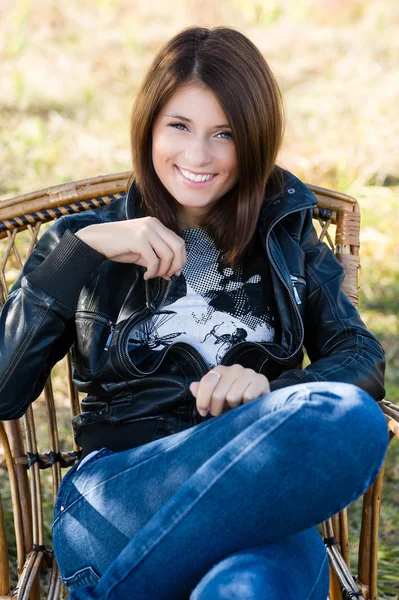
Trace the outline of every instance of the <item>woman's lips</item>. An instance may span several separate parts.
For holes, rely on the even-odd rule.
[[[183,182],[191,187],[196,188],[202,188],[212,184],[215,179],[217,175],[218,174],[215,174],[209,179],[205,181],[195,182],[185,177],[178,167],[175,164],[175,168],[177,173],[179,177]]]

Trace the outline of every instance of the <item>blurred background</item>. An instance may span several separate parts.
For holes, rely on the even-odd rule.
[[[284,95],[287,117],[285,140],[277,162],[306,182],[336,189],[359,199],[362,218],[360,311],[368,327],[383,342],[387,360],[387,398],[399,404],[399,247],[395,238],[399,229],[399,112],[399,3],[395,0],[221,0],[149,1],[141,0],[0,0],[0,200],[67,181],[130,169],[129,129],[130,109],[138,87],[158,48],[182,28],[193,24],[208,27],[222,25],[236,27],[258,46],[275,75]],[[399,598],[399,444],[393,440],[388,454],[381,515],[380,582],[381,598]],[[350,508],[351,552],[355,561],[360,509],[359,501]]]

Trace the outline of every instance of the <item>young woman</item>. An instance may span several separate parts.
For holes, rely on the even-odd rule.
[[[133,171],[127,194],[100,208],[62,217],[43,234],[11,292],[1,316],[1,419],[18,418],[41,392],[51,367],[73,346],[75,384],[88,395],[82,401],[82,412],[72,420],[76,439],[83,450],[81,458],[63,477],[54,510],[53,541],[62,579],[71,591],[71,599],[197,600],[240,599],[327,600],[330,573],[325,546],[316,526],[362,495],[379,473],[388,444],[386,421],[376,401],[383,398],[384,355],[381,348],[341,289],[343,269],[325,244],[319,242],[311,221],[316,198],[299,179],[275,163],[283,135],[283,101],[273,74],[258,49],[241,32],[225,27],[210,29],[190,27],[177,34],[158,52],[139,90],[132,113]],[[302,347],[306,348],[312,364],[301,370]]]

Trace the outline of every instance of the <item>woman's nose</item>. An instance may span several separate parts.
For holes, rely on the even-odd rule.
[[[208,145],[207,141],[201,138],[196,138],[191,140],[187,145],[185,151],[185,157],[188,164],[195,170],[195,168],[202,168],[208,164],[210,164],[212,160],[212,155]]]

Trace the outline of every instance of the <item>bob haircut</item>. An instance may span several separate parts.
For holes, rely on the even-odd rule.
[[[282,192],[286,170],[276,165],[276,158],[283,139],[285,124],[283,97],[272,72],[258,48],[244,35],[235,29],[221,26],[211,29],[193,26],[185,28],[175,35],[158,51],[136,95],[131,116],[131,146],[133,170],[127,185],[135,184],[140,195],[146,215],[156,217],[164,225],[179,235],[180,231],[177,218],[176,201],[159,179],[154,169],[152,159],[152,130],[153,124],[162,107],[182,84],[204,86],[215,94],[228,119],[236,149],[239,175],[237,183],[219,199],[211,212],[201,222],[215,241],[215,245],[222,253],[222,260],[226,266],[237,268],[253,247],[258,219],[263,202],[270,201]]]

